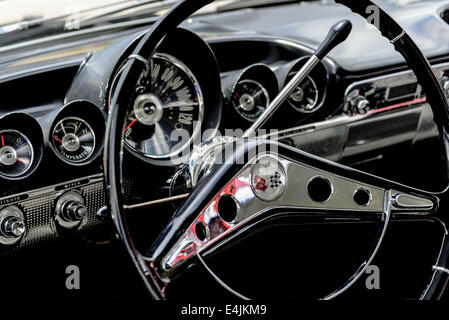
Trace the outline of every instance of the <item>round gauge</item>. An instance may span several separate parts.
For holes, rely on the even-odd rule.
[[[95,146],[95,135],[92,129],[86,121],[76,117],[67,117],[58,122],[55,126],[52,133],[52,140],[55,151],[60,158],[71,163],[81,163],[90,158],[93,153]]]
[[[254,122],[265,110],[268,106],[270,102],[269,94],[265,88],[259,83],[253,80],[247,79],[238,82],[235,87],[231,97],[231,103],[237,112],[246,120]]]
[[[2,130],[0,133],[0,175],[13,178],[18,177],[26,173],[31,167],[33,162],[34,154],[32,145],[29,139],[21,133],[15,130]]]
[[[156,54],[149,63],[149,72],[143,75],[139,82],[135,99],[128,115],[125,127],[125,144],[136,152],[146,157],[157,159],[162,159],[177,155],[183,150],[190,145],[200,132],[203,119],[204,109],[203,96],[197,81],[191,71],[181,62],[170,55],[162,54]]]
[[[313,112],[318,105],[319,93],[317,86],[313,79],[309,76],[304,79],[302,83],[295,88],[293,92],[288,99],[289,104],[296,110],[300,112],[308,113]],[[293,77],[294,74],[290,76]]]

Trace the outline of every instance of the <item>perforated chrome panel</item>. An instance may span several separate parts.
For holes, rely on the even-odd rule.
[[[0,245],[0,255],[9,252],[25,247],[31,246],[44,241],[60,238],[62,233],[58,231],[54,222],[55,208],[56,201],[61,195],[70,190],[77,190],[83,196],[88,212],[87,216],[82,223],[78,231],[83,231],[92,229],[103,222],[95,216],[97,211],[106,204],[103,177],[102,175],[97,175],[71,181],[51,187],[35,190],[7,197],[0,199],[0,203],[8,203],[0,206],[0,208],[6,207],[10,205],[15,205],[22,209],[25,217],[26,231],[25,235],[18,244],[11,246]],[[26,197],[28,197],[24,200],[19,200]],[[17,199],[17,201],[11,200],[9,199]]]

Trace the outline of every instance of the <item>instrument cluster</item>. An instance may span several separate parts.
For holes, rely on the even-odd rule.
[[[9,180],[15,180],[27,177],[35,171],[41,160],[43,152],[43,136],[39,126],[35,119],[23,113],[18,113],[14,114],[10,114],[0,119],[0,177]]]
[[[2,116],[0,120],[0,178],[7,180],[18,180],[27,178],[39,167],[43,159],[48,160],[52,157],[53,152],[60,164],[72,166],[82,166],[92,162],[100,153],[102,148],[105,128],[105,120],[103,115],[97,107],[85,101],[79,101],[65,106],[54,114],[50,112],[40,116],[36,113],[12,112]],[[50,173],[52,168],[47,168]],[[50,126],[45,125],[50,122]]]
[[[242,70],[231,72],[227,72],[222,78],[226,103],[230,108],[247,127],[259,118],[282,89],[293,77],[301,68],[307,60],[306,56],[278,65],[272,65],[261,63],[256,63]],[[275,116],[279,125],[286,124],[291,125],[302,120],[318,111],[324,103],[326,97],[328,80],[328,73],[324,64],[320,63],[302,83],[298,85]],[[227,128],[233,120],[229,120],[224,124]]]

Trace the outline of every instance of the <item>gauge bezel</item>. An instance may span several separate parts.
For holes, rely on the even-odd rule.
[[[326,66],[323,62],[320,62],[311,72],[308,76],[309,80],[311,80],[315,86],[317,90],[318,99],[315,105],[311,110],[307,110],[298,108],[291,103],[289,96],[285,103],[293,110],[302,114],[310,114],[314,113],[323,107],[327,98],[329,77],[329,73]],[[291,64],[289,69],[285,76],[284,85],[285,86],[301,68],[307,61],[310,56],[306,55],[296,60]]]
[[[74,165],[83,165],[89,163],[92,157],[95,152],[96,144],[96,137],[95,132],[90,124],[85,120],[79,117],[73,116],[69,116],[63,118],[57,122],[56,123],[52,128],[50,137],[51,143],[51,147],[53,151],[60,159],[69,164]],[[55,145],[54,137],[55,133],[55,129],[62,123],[67,120],[74,120],[79,121],[85,124],[91,132],[93,136],[93,142],[92,149],[89,155],[85,158],[81,160],[70,160],[64,157],[57,151],[57,147]]]
[[[180,154],[185,150],[191,146],[193,141],[197,138],[198,134],[200,134],[203,123],[204,117],[204,96],[198,81],[193,73],[183,62],[171,55],[166,53],[155,53],[152,59],[157,58],[167,61],[175,66],[185,73],[195,88],[196,93],[198,98],[198,118],[196,126],[193,131],[192,134],[187,142],[175,150],[169,153],[161,155],[154,155],[148,154],[137,149],[130,145],[125,136],[124,138],[124,144],[125,148],[131,152],[144,157],[144,158],[156,160],[168,160]],[[114,78],[117,78],[123,70],[125,68],[120,67],[117,73]]]
[[[294,104],[291,100],[292,99],[291,94],[287,99],[287,101],[289,105],[297,111],[303,113],[312,113],[319,109],[324,101],[322,98],[320,102],[320,91],[314,79],[310,76],[310,75],[306,77],[312,84],[316,90],[315,96],[314,103],[313,107],[310,109],[300,108]],[[287,75],[290,80],[296,73],[297,72],[291,72]],[[305,80],[304,78],[303,82],[296,87],[294,88],[300,87]]]
[[[25,171],[24,171],[19,174],[15,175],[5,174],[1,172],[0,171],[0,176],[7,179],[15,179],[20,178],[28,173],[33,166],[34,160],[34,147],[30,140],[26,135],[19,131],[14,129],[3,129],[5,130],[0,130],[0,135],[5,132],[12,132],[17,134],[23,138],[29,146],[31,150],[31,157],[30,162],[28,166]]]
[[[267,101],[267,106],[266,104],[265,109],[270,105],[271,101],[268,91],[260,82],[253,79],[248,78],[244,78],[238,80],[233,89],[232,95],[233,94],[235,94],[235,91],[240,84],[245,83],[252,83],[258,86],[262,91]],[[234,109],[239,115],[240,116],[246,120],[251,122],[255,122],[256,121],[258,117],[252,118],[247,116],[239,110],[238,106],[233,105],[232,101],[232,97],[230,102]]]
[[[279,85],[277,77],[273,70],[267,65],[262,63],[256,63],[245,68],[234,75],[230,77],[228,81],[232,82],[232,86],[225,90],[226,98],[227,103],[240,118],[251,123],[255,122],[259,118],[249,118],[241,114],[235,107],[232,102],[232,95],[234,94],[238,84],[245,80],[250,80],[255,82],[264,89],[267,94],[268,99],[267,100],[269,105],[279,92]]]

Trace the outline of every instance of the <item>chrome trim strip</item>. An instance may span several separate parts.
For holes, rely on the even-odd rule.
[[[431,200],[413,196],[408,194],[406,194],[393,190],[392,200],[392,204],[394,209],[401,210],[406,210],[413,211],[418,210],[420,211],[425,210],[429,211],[433,209],[434,205]]]
[[[131,54],[131,55],[127,57],[127,61],[132,60],[137,60],[141,62],[145,65],[146,72],[148,73],[149,67],[148,60],[144,58],[140,55],[136,54]]]
[[[393,39],[389,41],[391,42],[389,43],[393,44],[400,39],[406,34],[406,30],[404,28],[401,33]]]
[[[83,186],[87,184],[92,184],[98,182],[103,181],[103,174],[94,174],[96,175],[87,176],[80,178],[59,183],[49,186],[44,187],[37,189],[10,195],[0,198],[0,202],[3,200],[7,200],[13,198],[17,198],[17,201],[5,202],[5,206],[20,202],[25,200],[20,196],[27,196],[26,200],[28,200],[31,198],[48,194],[52,194],[56,192],[64,192],[68,190],[76,188],[80,186]],[[88,183],[84,184],[84,180],[88,180]],[[56,189],[59,187],[63,188],[60,190]]]
[[[375,86],[380,86],[382,83],[384,86],[391,85],[391,82],[399,80],[401,83],[397,85],[413,82],[417,81],[416,77],[411,69],[406,70],[394,73],[391,73],[375,77],[354,82],[347,87],[343,96],[347,97],[350,92],[357,87],[364,85],[371,84]],[[432,65],[432,69],[437,76],[442,72],[449,69],[449,62],[439,63],[441,64]]]

